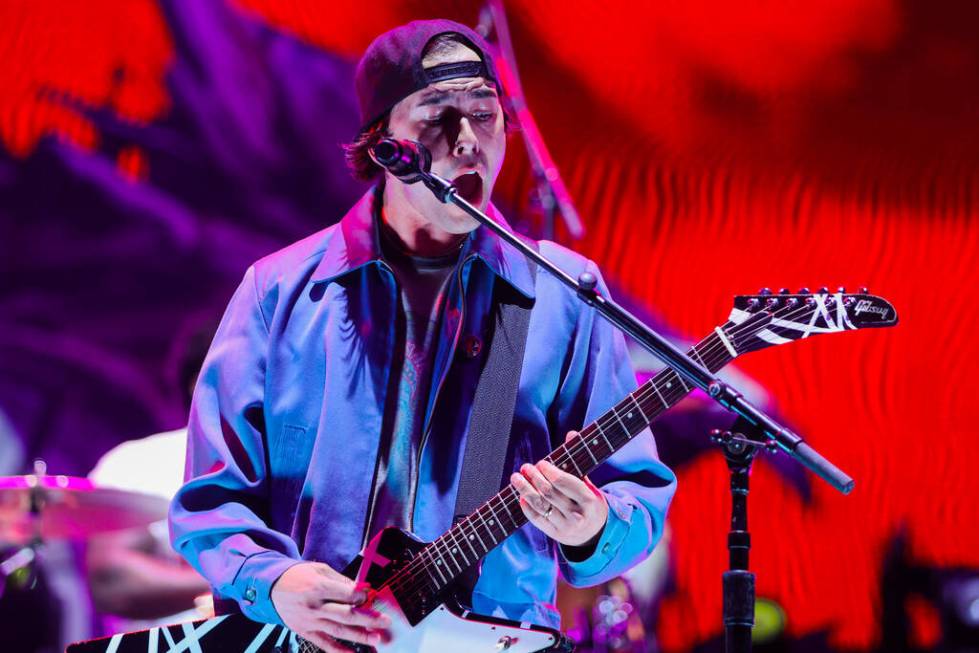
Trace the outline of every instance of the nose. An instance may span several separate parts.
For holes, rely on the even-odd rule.
[[[457,156],[467,156],[475,154],[479,152],[479,143],[475,133],[468,119],[464,116],[459,119],[459,131],[453,147],[453,153]]]

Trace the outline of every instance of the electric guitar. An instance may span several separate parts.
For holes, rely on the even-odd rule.
[[[502,541],[527,523],[513,485],[509,485],[433,542],[426,543],[401,530],[390,528],[379,533],[347,570],[347,575],[370,584],[372,607],[392,616],[393,643],[376,647],[377,653],[449,653],[571,651],[573,645],[554,629],[477,615],[461,606],[452,598],[450,588],[454,581]],[[862,289],[857,295],[823,289],[815,294],[804,289],[794,295],[785,290],[776,295],[764,289],[759,295],[737,296],[729,319],[688,351],[688,355],[714,373],[744,353],[828,333],[897,325],[897,313],[889,302]],[[229,615],[203,621],[152,629],[69,646],[67,653],[191,652],[242,651],[249,653],[312,653],[321,650],[284,627],[255,623],[240,615]],[[646,428],[657,416],[681,400],[692,389],[688,381],[667,367],[547,456],[548,461],[579,478],[589,473]],[[376,649],[348,644],[362,653]]]

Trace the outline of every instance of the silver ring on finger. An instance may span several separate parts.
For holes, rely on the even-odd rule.
[[[549,518],[549,517],[553,511],[553,504],[552,504],[547,507],[546,511],[543,512],[543,517],[545,518]]]

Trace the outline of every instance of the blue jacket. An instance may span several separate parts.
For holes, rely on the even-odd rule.
[[[317,560],[341,571],[362,549],[391,363],[398,290],[394,275],[381,258],[372,209],[375,194],[368,192],[341,222],[265,258],[249,268],[227,309],[200,374],[190,415],[186,482],[172,502],[170,517],[172,545],[211,583],[219,597],[236,600],[245,615],[259,621],[282,624],[269,596],[272,585],[284,571],[301,560]],[[464,244],[456,278],[450,283],[433,370],[433,387],[425,420],[413,530],[423,540],[432,540],[450,527],[477,367],[466,353],[483,329],[495,280],[535,300],[519,387],[508,466],[537,461],[563,442],[566,432],[589,423],[634,389],[636,384],[621,334],[548,274],[541,272],[533,281],[523,256],[482,226]],[[475,611],[557,627],[560,619],[553,605],[558,571],[573,585],[594,585],[624,572],[650,552],[662,533],[665,514],[675,489],[675,475],[658,460],[652,435],[641,434],[590,476],[609,499],[609,517],[594,553],[585,561],[569,562],[554,543],[530,523],[488,554],[472,596]],[[542,241],[539,250],[572,275],[598,271],[594,264],[551,242]]]

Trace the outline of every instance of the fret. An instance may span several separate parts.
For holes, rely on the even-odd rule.
[[[494,522],[499,524],[502,533],[506,537],[506,531],[502,524],[499,520],[498,516],[493,508],[492,504],[496,497],[494,497],[486,504],[490,511],[493,516],[493,520],[490,520],[489,525],[492,525]],[[494,542],[494,545],[498,544],[500,540],[497,540],[491,529],[489,533]]]
[[[600,441],[599,441],[598,437],[595,437],[591,434],[587,434],[584,429],[581,434],[583,439],[589,439],[589,446],[595,448],[596,452]],[[606,439],[605,442],[609,449],[606,453],[601,455],[603,459],[611,455],[614,451],[610,444]],[[600,464],[598,460],[596,460],[596,464]]]
[[[685,391],[689,391],[690,389],[687,385],[682,376],[683,375],[677,374],[679,373],[674,372],[673,376],[674,376],[679,380]],[[669,387],[669,383],[668,386],[666,387]]]
[[[597,422],[595,422],[595,427],[604,440],[608,446],[610,451],[610,455],[615,452],[616,448],[612,444],[606,435],[603,430]]]
[[[709,369],[709,367],[703,360],[701,356],[696,347],[692,347],[690,350],[691,355],[696,357],[697,359],[703,367]]]
[[[591,451],[589,446],[587,442],[586,443],[582,437],[581,440],[582,446],[592,459],[596,467],[599,463],[598,459],[594,455]]]
[[[653,388],[660,400],[662,404],[664,409],[669,408],[669,403],[666,401],[661,392],[656,381],[659,375],[650,382]],[[669,382],[666,386],[669,387]]]
[[[470,533],[467,537],[466,535],[460,527],[461,534],[464,540],[469,546],[476,560],[478,560],[480,556],[473,545],[474,534]],[[469,528],[473,528],[471,524]]]
[[[615,407],[609,410],[622,427],[628,439],[630,432],[627,426],[618,414]]]
[[[454,529],[450,529],[442,538],[451,537],[453,541],[452,548],[445,552],[452,555],[447,555],[457,568],[459,573],[462,573],[464,569],[459,563],[455,556],[459,551],[458,545],[455,543],[454,532],[453,534]],[[465,561],[464,555],[463,558]]]
[[[479,533],[479,529],[474,525],[473,528],[473,532],[484,550],[487,551],[491,548],[487,547],[485,543]],[[481,511],[479,511],[474,515],[483,521],[485,527],[485,518],[481,515]]]
[[[430,558],[432,561],[432,566],[439,574],[442,579],[443,584],[447,584],[449,582],[446,576],[442,572],[443,561],[441,557],[437,558],[430,553]],[[434,543],[427,548],[422,552],[435,548]]]
[[[646,413],[643,412],[642,407],[636,399],[636,394],[634,391],[629,397],[636,406],[636,410],[638,410],[643,420],[648,427],[650,421],[648,417],[646,417]]]

